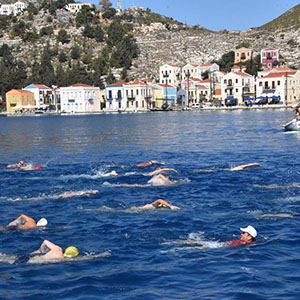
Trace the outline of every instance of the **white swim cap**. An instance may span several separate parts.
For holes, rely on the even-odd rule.
[[[45,226],[49,223],[48,222],[46,218],[41,218],[37,223],[37,225],[38,227]]]

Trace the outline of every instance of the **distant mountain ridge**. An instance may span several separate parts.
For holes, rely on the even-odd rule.
[[[300,28],[300,4],[299,4],[284,13],[277,18],[257,28],[257,29],[262,30],[281,30],[291,28],[296,29]]]

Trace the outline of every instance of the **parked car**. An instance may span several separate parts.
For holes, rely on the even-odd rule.
[[[195,108],[202,108],[202,105],[199,103],[195,103],[197,104],[192,104],[192,106],[190,107]]]

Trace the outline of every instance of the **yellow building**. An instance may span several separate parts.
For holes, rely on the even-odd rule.
[[[9,91],[6,94],[6,108],[7,112],[21,111],[28,110],[32,110],[35,108],[36,102],[35,104],[34,94],[31,92],[24,90],[18,90],[14,89]]]
[[[253,50],[251,49],[245,48],[241,48],[236,50],[235,51],[235,59],[234,63],[236,64],[241,62],[245,62],[246,61],[251,60],[253,52]]]
[[[153,108],[161,108],[164,103],[164,99],[163,90],[158,88],[152,87],[153,101]]]

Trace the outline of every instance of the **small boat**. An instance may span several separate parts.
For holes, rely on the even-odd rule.
[[[283,126],[285,131],[300,131],[300,120],[294,119],[290,121],[284,125]]]

